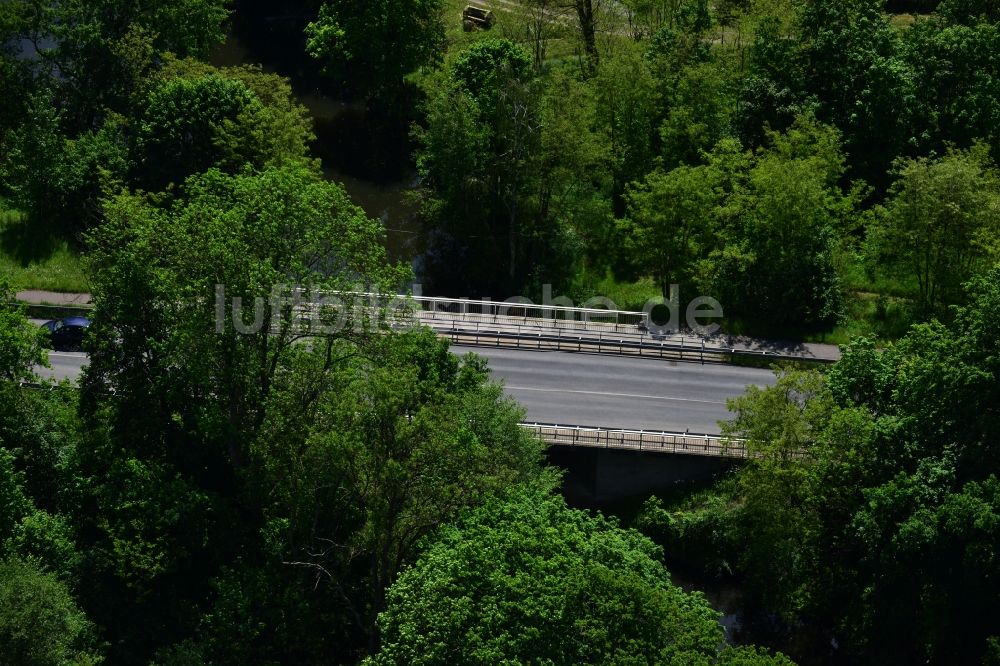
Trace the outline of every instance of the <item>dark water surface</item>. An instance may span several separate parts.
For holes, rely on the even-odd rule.
[[[305,41],[301,31],[309,16],[294,12],[274,14],[283,7],[254,8],[241,13],[239,5],[253,2],[238,3],[232,27],[225,42],[212,53],[209,60],[215,66],[260,65],[265,71],[278,73],[291,79],[295,97],[312,115],[316,137],[313,152],[322,162],[324,175],[329,179],[341,183],[353,200],[370,216],[381,220],[386,229],[386,246],[391,260],[414,264],[425,250],[424,236],[414,214],[415,208],[408,195],[416,184],[416,175],[410,158],[411,148],[405,140],[388,150],[381,145],[382,161],[376,165],[371,164],[372,147],[379,139],[369,127],[363,102],[338,100],[326,90],[329,84],[320,74],[316,64],[305,53]]]

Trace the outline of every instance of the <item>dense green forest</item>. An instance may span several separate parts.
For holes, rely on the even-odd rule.
[[[281,4],[294,71],[210,64],[231,27],[268,9],[252,0],[6,0],[0,4],[0,267],[0,370],[0,664],[656,664],[742,666],[801,663],[1000,664],[1000,170],[1000,6],[989,0],[514,0],[495,4],[492,28],[465,32],[454,0],[298,0]],[[849,343],[829,371],[776,368],[777,384],[733,400],[725,434],[747,439],[751,459],[714,484],[650,499],[621,519],[567,506],[542,444],[518,425],[524,415],[475,355],[458,358],[428,330],[394,332],[376,317],[304,342],[288,303],[265,301],[261,325],[247,334],[231,301],[220,324],[213,305],[216,284],[247,304],[291,283],[312,289],[397,293],[416,276],[385,250],[385,228],[321,171],[328,153],[297,93],[311,85],[359,110],[372,140],[347,158],[361,174],[417,174],[410,198],[428,246],[417,276],[437,294],[538,297],[546,283],[579,301],[602,294],[629,308],[670,290],[714,296],[724,305],[728,331]],[[17,288],[42,284],[87,290],[96,304],[86,348],[91,361],[78,384],[42,382],[34,370],[46,362],[43,336],[13,299]],[[670,577],[672,567],[740,583],[753,628],[746,644],[731,645],[703,593],[685,591]]]

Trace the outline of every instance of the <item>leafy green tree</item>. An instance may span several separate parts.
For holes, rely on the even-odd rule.
[[[422,183],[422,215],[431,230],[433,247],[428,268],[437,290],[510,295],[543,283],[564,283],[580,262],[583,243],[593,242],[592,259],[607,262],[606,254],[597,250],[613,232],[608,220],[606,199],[608,142],[596,112],[596,96],[570,67],[558,66],[534,80],[530,57],[522,48],[507,40],[485,39],[458,55],[448,70],[429,86],[425,125],[414,133],[420,144],[416,157]]]
[[[837,407],[822,375],[816,372],[778,372],[776,385],[763,389],[750,386],[744,396],[729,401],[734,418],[722,426],[725,434],[744,439],[751,454],[747,465],[738,476],[737,491],[742,502],[741,529],[754,535],[742,550],[740,567],[749,573],[750,592],[762,607],[777,611],[793,622],[804,610],[825,602],[827,574],[816,562],[826,541],[823,522],[842,509],[841,487],[826,488],[826,484],[849,472],[844,459],[859,440],[864,442],[872,427],[870,416],[858,409]]]
[[[105,203],[106,222],[89,234],[94,310],[89,366],[82,381],[82,414],[89,434],[81,451],[81,475],[86,481],[83,547],[91,553],[85,595],[92,612],[113,640],[115,658],[126,661],[147,660],[155,648],[181,642],[196,630],[211,580],[249,548],[260,528],[255,497],[244,494],[252,447],[271,411],[275,384],[306,349],[296,342],[308,331],[296,327],[291,284],[303,289],[385,291],[401,282],[406,272],[386,264],[380,225],[351,203],[340,186],[322,179],[312,166],[293,163],[233,176],[214,170],[189,178],[177,192],[157,195],[122,193]],[[336,363],[335,343],[347,339],[365,340],[351,325],[311,344]],[[288,415],[305,412],[299,404]]]
[[[73,392],[56,389],[45,391],[24,390],[18,383],[25,380],[37,380],[34,367],[47,363],[42,331],[27,320],[7,282],[0,277],[0,370],[0,558],[13,553],[36,560],[57,572],[63,581],[71,586],[79,571],[80,560],[72,532],[61,512],[76,508],[73,497],[73,458],[77,441],[76,401]]]
[[[51,175],[54,200],[51,219],[63,233],[77,234],[97,224],[101,218],[100,200],[106,193],[120,188],[127,180],[132,158],[125,135],[124,119],[118,116],[111,116],[99,130],[85,132],[76,138],[67,140],[60,163]]]
[[[732,86],[722,65],[714,60],[685,67],[673,89],[669,101],[669,111],[659,129],[664,165],[669,166],[684,164],[694,165],[701,162],[703,153],[710,151],[720,140],[732,134],[729,127],[732,103],[730,90]]]
[[[795,4],[795,16],[789,30],[777,16],[765,20],[757,34],[750,55],[750,71],[743,87],[740,124],[742,136],[753,144],[763,137],[763,123],[770,123],[771,129],[782,130],[796,114],[814,109],[818,118],[837,127],[842,132],[846,152],[851,156],[850,175],[880,185],[885,182],[885,173],[894,157],[917,146],[922,141],[917,86],[911,67],[902,54],[897,34],[883,14],[881,0],[813,0]]]
[[[29,107],[28,102],[35,88],[30,64],[18,57],[15,40],[12,35],[12,23],[16,21],[10,12],[10,3],[4,3],[0,8],[0,96],[5,102],[0,109],[0,196],[9,197],[12,172],[18,169],[18,161],[11,153],[18,130],[28,121]]]
[[[227,67],[215,67],[191,58],[176,59],[167,55],[155,81],[165,82],[173,78],[195,81],[214,76],[242,83],[263,104],[263,110],[252,118],[262,126],[258,128],[241,127],[231,129],[233,141],[259,140],[262,145],[261,152],[267,161],[280,162],[308,157],[308,147],[315,139],[312,127],[312,119],[307,109],[297,101],[289,79],[274,73],[263,71],[260,66],[246,65]]]
[[[633,261],[656,278],[664,294],[670,294],[670,284],[690,285],[693,281],[697,263],[715,249],[718,241],[717,209],[722,203],[724,194],[722,190],[724,175],[713,165],[691,167],[681,166],[667,172],[653,171],[643,182],[628,191],[629,216],[623,224],[627,230],[628,245],[633,253]]]
[[[444,37],[440,0],[372,1],[346,0],[327,0],[320,8],[317,19],[306,27],[308,53],[323,63],[326,71],[338,86],[389,105],[398,98],[407,75],[437,60]]]
[[[944,305],[954,303],[961,295],[961,285],[988,266],[998,255],[997,237],[1000,232],[1000,179],[983,145],[969,151],[952,150],[938,159],[922,158],[900,162],[896,172],[898,177],[890,192],[890,197],[871,234],[870,259],[884,271],[916,283],[912,293],[919,316],[926,317],[940,313]]]
[[[66,136],[64,125],[65,112],[51,106],[57,102],[50,93],[39,93],[30,97],[27,103],[29,121],[9,133],[10,145],[3,188],[13,204],[26,214],[35,237],[32,241],[44,247],[47,237],[72,237],[100,220],[99,198],[107,191],[121,186],[128,175],[130,160],[123,117],[112,114],[98,130],[87,130],[74,138]]]
[[[213,167],[236,174],[248,165],[259,170],[267,164],[303,158],[307,133],[301,131],[302,116],[286,108],[283,113],[267,107],[250,87],[239,79],[215,74],[208,74],[197,78],[176,77],[166,79],[151,91],[145,102],[136,127],[134,177],[137,182],[154,191],[162,189],[170,183],[179,184],[190,174],[203,172]]]
[[[92,551],[92,557],[101,561],[142,600],[147,601],[161,585],[167,585],[171,578],[177,579],[181,563],[207,545],[210,512],[218,510],[206,495],[181,479],[169,465],[143,461],[134,458],[115,462],[108,471],[108,479],[97,494],[97,523],[103,534],[100,545]]]
[[[72,511],[76,504],[75,494],[79,489],[75,482],[76,450],[80,437],[80,425],[77,416],[77,391],[63,386],[53,386],[44,391],[25,390],[5,382],[0,384],[0,446],[15,454],[17,469],[23,474],[25,491],[37,507],[54,514]]]
[[[45,2],[15,0],[0,7],[0,43],[21,46],[22,54],[7,52],[2,56],[4,87],[17,102],[9,106],[0,125],[0,183],[0,192],[30,217],[39,237],[76,235],[99,217],[98,200],[104,191],[121,186],[130,170],[127,138],[135,135],[124,121],[138,114],[149,79],[164,62],[164,53],[203,56],[224,37],[225,0],[169,0],[165,2],[86,2],[78,0]]]
[[[77,547],[74,531],[70,525],[66,516],[59,514],[54,515],[42,510],[37,510],[23,518],[14,535],[8,544],[9,550],[21,557],[42,563],[72,590],[78,584],[83,564],[83,557]]]
[[[829,327],[840,317],[841,292],[833,258],[844,222],[855,206],[854,192],[844,193],[838,182],[845,168],[837,131],[806,116],[799,119],[786,133],[770,133],[771,146],[754,160],[742,189],[738,189],[723,212],[722,233],[725,242],[711,255],[705,265],[709,282],[728,313],[772,330],[804,330]],[[790,283],[798,286],[794,291],[787,288]]]
[[[237,123],[244,127],[253,127],[254,117],[262,112],[262,105],[252,92],[240,82],[216,76],[209,76],[200,79],[190,80],[179,78],[168,80],[151,92],[144,109],[137,134],[137,153],[143,156],[136,166],[157,192],[170,182],[176,183],[187,174],[203,172],[217,165],[236,172],[246,163],[255,163],[253,157],[239,148],[257,147],[251,138],[234,130]]]
[[[847,345],[842,346],[842,357],[830,371],[827,378],[827,383],[834,398],[840,406],[845,407],[853,404],[867,409],[876,416],[883,414],[892,404],[892,392],[895,381],[896,358],[894,348],[879,350],[871,339],[857,338]]]
[[[579,270],[584,261],[601,267],[617,261],[618,256],[611,248],[615,247],[618,233],[611,222],[611,210],[607,197],[611,182],[609,163],[610,144],[597,119],[597,97],[591,86],[580,80],[569,67],[550,69],[544,80],[539,112],[540,137],[537,156],[537,175],[533,179],[538,223],[534,233],[543,240],[535,246],[530,261],[542,279],[553,284],[564,284],[568,275]]]
[[[877,655],[906,654],[921,660],[947,654],[949,659],[970,663],[979,661],[992,629],[979,618],[998,593],[991,573],[996,566],[993,530],[997,511],[996,480],[1000,466],[991,443],[1000,424],[997,408],[996,324],[991,313],[1000,301],[997,278],[1000,271],[996,267],[971,283],[968,305],[957,310],[954,323],[947,327],[937,323],[918,326],[882,361],[867,368],[854,363],[853,384],[867,385],[891,368],[888,404],[883,403],[875,452],[864,461],[871,474],[849,530],[862,539],[863,580],[875,581],[863,601],[862,610],[877,621],[860,622],[855,634]],[[923,630],[900,639],[903,626],[919,626]],[[891,603],[906,611],[891,617],[884,612]],[[934,604],[916,602],[934,598]]]
[[[671,506],[655,495],[647,498],[632,525],[664,548],[668,566],[684,567],[689,571],[700,571],[709,576],[720,578],[731,575],[739,568],[745,545],[740,529],[742,525],[742,511],[733,479],[726,479],[704,493],[697,493],[677,506]]]
[[[937,461],[927,457],[913,474],[901,473],[881,485],[865,490],[865,505],[860,507],[851,526],[864,542],[869,558],[865,573],[877,582],[865,598],[867,610],[878,617],[869,633],[862,637],[873,655],[900,655],[911,661],[933,659],[940,655],[960,663],[976,663],[986,649],[986,638],[993,629],[976,614],[990,607],[998,589],[991,579],[997,565],[996,526],[1000,517],[1000,485],[995,477],[957,487],[948,459]],[[906,626],[922,628],[917,635],[904,639],[892,634]],[[894,618],[883,614],[892,606],[901,610]],[[961,571],[958,575],[943,573],[947,571]]]
[[[42,73],[47,76],[58,74],[53,79],[60,91],[59,97],[67,102],[70,132],[91,128],[103,117],[106,107],[123,113],[139,80],[135,75],[149,69],[153,63],[152,55],[168,51],[184,57],[189,55],[203,57],[224,38],[224,23],[228,15],[225,0],[167,0],[163,2],[140,1],[123,4],[114,0],[66,0],[39,2],[17,1],[5,5],[5,14],[13,18],[8,25],[9,34],[34,46]]]
[[[0,448],[0,498],[2,502],[0,512],[0,544],[15,534],[17,527],[22,519],[31,512],[33,508],[29,498],[25,495],[23,487],[23,474],[16,469],[14,463],[14,457],[8,450]]]
[[[64,112],[55,106],[56,102],[51,90],[30,90],[21,102],[24,107],[24,116],[19,124],[9,129],[4,136],[4,153],[0,158],[0,168],[4,177],[0,180],[0,191],[18,209],[29,215],[33,226],[43,233],[51,230],[48,220],[59,212],[59,191],[54,181],[63,163],[66,141],[63,124]]]
[[[826,380],[819,373],[782,372],[773,388],[753,388],[730,404],[736,415],[724,432],[745,438],[752,454],[731,485],[719,487],[718,498],[664,517],[662,508],[651,504],[641,525],[669,544],[681,538],[681,553],[696,547],[707,549],[705,559],[727,557],[747,582],[750,602],[795,624],[808,620],[811,639],[819,647],[835,636],[847,658],[862,660],[978,662],[992,649],[990,616],[997,594],[998,473],[1000,466],[993,443],[999,427],[996,306],[1000,305],[1000,266],[969,284],[969,304],[956,310],[954,321],[947,326],[934,322],[917,326],[893,348],[879,352],[866,340],[849,346]],[[674,527],[696,521],[720,527],[726,536],[706,540],[702,531]]]
[[[851,155],[858,176],[873,180],[883,174],[891,156],[898,155],[912,136],[912,108],[909,104],[914,94],[912,75],[899,57],[895,34],[883,13],[883,3],[877,0],[815,0],[804,3],[800,19],[800,38],[809,65],[807,71],[808,91],[818,97],[822,105],[821,118],[837,126],[845,136],[845,148]]]
[[[499,111],[505,92],[504,88],[512,82],[523,82],[531,77],[531,59],[521,47],[506,39],[489,39],[475,43],[458,55],[452,64],[450,74],[455,84],[470,95],[480,107],[486,119],[493,119]]]
[[[761,330],[805,330],[828,327],[839,318],[841,295],[833,258],[856,205],[857,190],[844,193],[839,182],[845,170],[837,130],[803,115],[785,133],[769,132],[769,147],[755,155],[743,151],[736,140],[723,140],[704,158],[707,163],[654,172],[628,192],[629,216],[621,226],[630,233],[627,245],[636,268],[654,276],[665,289],[671,283],[691,284],[719,299],[728,313]],[[786,289],[790,282],[803,287],[795,290]]]
[[[990,22],[995,23],[1000,22],[1000,11],[995,4],[986,0],[943,0],[936,6],[936,12],[945,18],[950,22],[971,25]]]
[[[605,58],[594,79],[598,94],[598,121],[610,140],[613,181],[612,199],[615,215],[624,214],[624,195],[628,184],[640,179],[652,170],[656,154],[657,108],[661,98],[650,65],[638,48],[629,48],[614,57]]]
[[[306,109],[294,101],[288,80],[253,67],[216,68],[190,59],[179,60],[168,54],[155,73],[145,73],[133,96],[131,115],[109,113],[98,130],[87,130],[72,139],[62,135],[62,114],[39,111],[37,126],[13,132],[15,156],[23,164],[11,170],[11,197],[39,223],[64,234],[76,234],[94,226],[102,217],[101,198],[128,185],[156,191],[181,182],[189,175],[215,167],[234,173],[248,166],[255,168],[304,159],[314,138]]]
[[[92,625],[84,613],[80,611],[65,585],[54,574],[46,572],[33,562],[9,558],[0,562],[0,642],[3,646],[4,660],[10,663],[36,666],[59,665],[69,663],[96,663],[95,656],[87,651]]]
[[[345,615],[338,599],[330,599],[315,573],[289,564],[277,547],[281,545],[270,525],[265,527],[247,545],[257,552],[254,557],[238,560],[223,568],[210,584],[212,600],[199,620],[195,639],[187,639],[161,651],[156,663],[200,664],[210,661],[217,664],[275,663],[346,663],[356,661],[358,646],[365,641],[352,619]],[[180,660],[187,653],[197,655],[188,661]],[[165,655],[171,655],[176,662],[169,661]]]
[[[786,38],[790,30],[779,17],[769,15],[762,18],[756,28],[753,41],[747,52],[748,70],[738,91],[739,111],[734,121],[741,141],[749,147],[762,146],[766,140],[766,130],[783,131],[790,127],[796,117],[818,105],[818,101],[802,85],[806,78],[807,61],[803,51],[795,40]]]
[[[702,154],[712,149],[717,142],[729,135],[730,116],[734,105],[732,92],[734,77],[727,57],[713,53],[709,45],[711,40],[706,33],[711,24],[707,3],[700,0],[670,0],[663,5],[672,5],[672,18],[651,36],[643,57],[655,81],[657,96],[650,119],[654,127],[653,148],[664,168],[669,169],[681,164],[695,165],[702,161]]]
[[[44,332],[27,320],[24,313],[24,307],[16,302],[14,289],[5,276],[0,275],[0,382],[5,383],[17,382],[33,378],[35,366],[47,364],[47,356],[44,345]]]
[[[176,197],[121,194],[106,205],[106,223],[90,235],[95,340],[86,381],[89,392],[113,387],[122,434],[141,442],[145,434],[153,438],[144,444],[166,455],[183,454],[181,448],[168,445],[172,437],[194,432],[225,443],[228,460],[239,466],[245,442],[242,434],[259,426],[264,415],[263,402],[282,357],[298,334],[292,327],[289,288],[378,288],[395,284],[403,274],[386,266],[380,226],[352,204],[340,186],[323,180],[310,167],[294,164],[231,177],[216,171],[191,177]],[[247,311],[257,307],[261,323],[243,322],[239,302]],[[222,287],[220,313],[216,312],[216,284]],[[253,330],[241,335],[236,324]]]
[[[260,470],[262,489],[269,489],[272,520],[287,520],[285,560],[316,574],[320,583],[328,575],[333,597],[346,600],[359,627],[376,646],[375,618],[385,605],[384,593],[404,565],[412,560],[418,541],[466,507],[478,504],[482,498],[516,483],[533,483],[548,487],[553,483],[541,469],[542,445],[518,425],[524,414],[490,380],[483,361],[471,356],[460,361],[430,331],[420,330],[375,341],[369,350],[330,370],[310,363],[276,387],[283,405],[273,412],[253,450],[254,468]],[[290,424],[291,408],[318,394],[307,415]]]
[[[992,402],[998,395],[996,380],[998,370],[995,355],[997,350],[996,325],[989,314],[1000,301],[997,287],[992,283],[1000,272],[996,266],[971,282],[968,294],[969,304],[956,310],[954,322],[947,326],[934,322],[916,327],[896,347],[892,390],[894,410],[886,417],[896,416],[894,436],[910,446],[898,448],[899,462],[910,467],[922,457],[939,456],[942,450],[950,447],[957,458],[959,480],[982,480],[989,474],[999,472],[996,456],[989,443],[1000,422]]]
[[[531,200],[539,148],[538,100],[531,86],[532,62],[530,56],[520,47],[507,40],[488,39],[475,43],[459,55],[429,95],[426,129],[416,130],[419,143],[416,161],[424,183],[423,214],[440,235],[435,239],[443,267],[431,266],[447,291],[451,280],[481,294],[516,292],[527,272],[526,261],[534,234],[538,231],[537,202]]]
[[[913,101],[919,115],[919,144],[928,154],[931,150],[941,155],[953,146],[968,148],[980,140],[989,144],[994,161],[1000,158],[1000,135],[996,129],[1000,120],[1000,106],[996,101],[1000,94],[997,79],[1000,67],[997,51],[1000,46],[1000,22],[976,22],[955,24],[937,17],[919,22],[905,32],[901,46],[902,56],[913,71],[915,91]]]
[[[621,529],[612,521],[567,508],[561,498],[514,489],[507,497],[493,500],[436,533],[417,563],[390,589],[388,608],[379,620],[385,637],[381,650],[369,660],[373,664],[444,664],[455,660],[496,662],[700,664],[741,663],[719,658],[718,648],[723,634],[715,613],[700,595],[681,592],[658,561],[658,548],[638,533]],[[789,663],[785,660],[762,659],[763,663]]]

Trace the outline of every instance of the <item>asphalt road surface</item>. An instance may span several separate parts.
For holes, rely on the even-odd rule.
[[[726,399],[742,394],[747,384],[768,385],[775,379],[770,371],[736,366],[664,361],[600,355],[466,347],[452,347],[457,354],[474,352],[487,358],[495,378],[504,382],[508,393],[526,407],[528,421],[574,425],[716,434],[720,432],[718,421],[728,418]],[[87,361],[85,353],[49,352],[51,369],[40,369],[39,374],[46,377],[75,379]]]
[[[743,394],[747,385],[767,386],[775,382],[772,371],[719,364],[699,364],[601,355],[504,349],[452,347],[456,353],[474,352],[488,358],[495,378],[503,380],[508,393],[527,408],[527,421],[618,428],[652,429],[680,432],[719,434],[718,421],[729,418],[725,399]]]
[[[87,363],[87,355],[81,352],[71,352],[51,351],[51,349],[48,353],[50,368],[36,368],[36,372],[40,377],[61,380],[66,379],[75,380],[80,374],[82,369]]]

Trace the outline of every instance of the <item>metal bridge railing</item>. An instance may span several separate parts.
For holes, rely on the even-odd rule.
[[[386,297],[361,293],[340,295],[356,299],[368,299],[374,308],[377,302],[386,308],[384,315],[391,326],[401,328],[414,323],[424,324],[455,342],[478,346],[511,347],[528,350],[553,350],[601,353],[704,362],[729,362],[739,358],[765,362],[784,361],[831,362],[806,354],[784,353],[768,350],[724,346],[718,341],[690,333],[655,335],[649,331],[647,313],[606,309],[535,305],[528,303],[502,303],[438,297],[408,296]]]
[[[819,360],[806,357],[778,354],[773,352],[726,348],[706,344],[703,339],[682,337],[661,340],[650,336],[594,332],[560,331],[544,332],[524,327],[499,330],[489,326],[477,324],[462,328],[456,327],[433,327],[438,334],[447,337],[453,344],[484,347],[507,348],[536,351],[560,351],[605,354],[705,363],[726,363],[738,358],[766,362]]]
[[[528,429],[550,446],[560,446],[626,450],[679,455],[693,455],[739,459],[748,458],[744,440],[726,438],[719,435],[704,435],[658,431],[619,429],[535,423],[521,423],[522,427]]]
[[[434,320],[506,324],[535,325],[542,328],[563,329],[600,330],[611,332],[636,332],[646,319],[645,313],[610,309],[539,305],[528,303],[481,301],[420,296],[408,298],[416,306],[414,312],[419,320]]]

